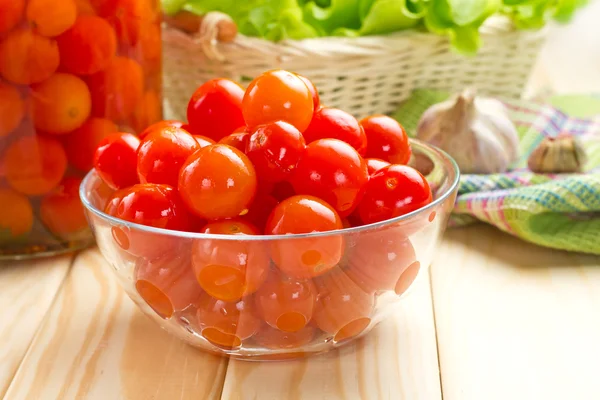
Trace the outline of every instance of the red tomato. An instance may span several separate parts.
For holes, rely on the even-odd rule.
[[[119,189],[128,187],[138,183],[137,166],[137,150],[140,144],[140,140],[135,136],[129,133],[115,133],[107,136],[101,141],[96,150],[94,157],[94,167],[101,178],[107,185],[114,189]]]
[[[200,86],[192,96],[187,108],[187,117],[193,134],[205,136],[217,141],[230,134],[236,129],[244,124],[244,119],[242,113],[242,100],[244,96],[244,92],[243,88],[233,81],[226,79],[213,79]]]
[[[410,240],[406,238],[397,230],[393,228],[381,231],[360,233],[355,240],[355,246],[348,250],[348,268],[344,271],[354,282],[366,292],[371,293],[378,291],[395,290],[401,276],[413,263],[417,262],[415,250]]]
[[[122,189],[114,192],[109,198],[105,205],[104,212],[112,216],[116,216],[117,209],[124,195],[127,193],[127,189]]]
[[[149,183],[166,184],[176,188],[181,168],[187,159],[196,151],[200,149],[200,146],[194,137],[186,131],[180,128],[170,127],[162,127],[153,132],[149,133],[142,142],[138,150],[137,163],[137,170],[139,179],[141,183]]]
[[[319,293],[313,317],[316,324],[320,329],[334,336],[334,340],[337,342],[357,336],[367,328],[371,321],[370,317],[375,302],[374,295],[366,292],[354,283],[343,271],[337,269],[330,273],[318,278],[315,282]]]
[[[297,75],[283,70],[272,70],[261,75],[251,82],[244,96],[242,107],[244,118],[248,127],[252,130],[261,125],[278,121],[285,121],[296,127],[299,131],[304,132],[311,122],[314,110],[313,97],[308,87]]]
[[[361,156],[365,154],[367,147],[367,139],[364,130],[357,120],[351,115],[339,109],[325,107],[316,111],[310,125],[304,133],[307,143],[311,143],[320,139],[331,138],[341,140],[349,144],[357,150]]]
[[[391,164],[383,160],[374,158],[368,158],[370,159],[366,159],[369,175],[370,176],[374,175],[376,172],[385,167],[391,165]]]
[[[300,79],[305,83],[309,90],[311,94],[313,99],[314,109],[315,111],[319,109],[320,105],[320,97],[317,89],[315,85],[307,78],[301,75],[297,74]]]
[[[255,294],[255,301],[258,313],[267,324],[282,331],[291,332],[297,332],[306,326],[312,317],[314,305],[316,300],[316,289],[311,280],[302,280],[295,278],[289,277],[277,271],[273,271],[267,280]]]
[[[178,128],[183,128],[184,124],[183,122],[175,120],[165,120],[154,123],[145,129],[140,133],[139,133],[138,137],[142,140],[149,134],[163,128],[171,127]]]
[[[236,348],[242,345],[242,341],[252,337],[259,329],[261,324],[259,319],[255,315],[253,302],[246,299],[235,302],[226,302],[213,298],[206,294],[203,294],[197,303],[197,318],[202,336],[214,345],[229,348]]]
[[[214,298],[228,302],[240,300],[244,296],[251,294],[257,290],[267,277],[270,261],[267,245],[257,241],[199,239],[194,242],[192,253],[192,262],[197,279],[203,289]],[[208,234],[235,235],[256,235],[260,233],[256,227],[240,219],[235,219],[209,223],[200,232]]]
[[[311,326],[307,326],[295,332],[288,332],[273,328],[265,324],[256,334],[253,338],[254,341],[261,346],[271,349],[292,349],[301,347],[311,343],[316,333],[317,329]]]
[[[228,145],[234,147],[242,152],[246,152],[247,145],[249,141],[250,137],[250,133],[246,131],[245,126],[242,131],[237,130],[233,133],[221,139],[219,143]]]
[[[359,215],[364,224],[370,224],[390,219],[410,213],[431,203],[432,195],[428,182],[422,174],[413,168],[402,165],[391,165],[380,170],[372,176],[366,187],[365,194],[358,208]]]
[[[115,217],[131,222],[152,227],[174,230],[185,231],[190,228],[192,218],[186,209],[181,199],[176,190],[167,185],[157,184],[138,184],[117,193],[121,200],[116,208]]]
[[[323,274],[338,264],[342,258],[344,247],[344,238],[338,234],[334,236],[280,240],[273,243],[271,256],[278,268],[290,276],[301,278],[309,278]],[[338,214],[331,206],[320,199],[312,196],[294,196],[281,202],[272,212],[267,222],[265,233],[276,235],[322,232],[342,229],[342,223]]]
[[[293,126],[285,122],[279,121],[278,122],[262,125],[257,128],[251,136],[248,143],[246,153],[252,162],[260,179],[269,182],[278,182],[286,179],[296,167],[306,148],[306,144],[302,133]]]
[[[320,139],[308,145],[304,155],[298,164],[296,171],[291,180],[296,193],[316,196],[326,201],[343,217],[350,215],[360,201],[369,178],[366,161],[348,144],[336,139]]]
[[[138,184],[121,191],[117,192],[107,206],[106,211],[116,218],[139,224],[158,228],[182,231],[190,231],[194,226],[195,222],[193,217],[187,211],[176,190],[166,185],[148,184]],[[135,256],[152,259],[173,253],[173,249],[178,246],[177,238],[172,238],[162,234],[146,232],[139,229],[122,226],[114,226],[111,231],[114,240],[120,248]]]
[[[210,138],[200,135],[195,135],[193,136],[198,143],[200,147],[201,148],[202,148],[215,144],[216,142]]]
[[[367,147],[366,156],[370,158],[378,158],[394,164],[407,164],[411,156],[411,150],[407,133],[401,125],[395,120],[387,116],[381,115],[375,115],[365,118],[360,122],[364,129],[367,140]]]
[[[181,311],[197,301],[202,291],[196,280],[188,256],[174,256],[170,255],[156,260],[148,260],[144,258],[139,258],[136,263],[135,276],[136,274],[135,288],[142,298],[157,314],[166,319],[171,318],[175,311]]]
[[[201,149],[192,155],[181,169],[178,188],[184,201],[192,212],[203,219],[212,220],[237,217],[247,211],[255,196],[257,188],[257,180],[254,168],[247,156],[235,148],[220,143]]]

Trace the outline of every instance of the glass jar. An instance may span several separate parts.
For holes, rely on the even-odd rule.
[[[93,240],[77,192],[84,174],[92,168],[95,147],[106,136],[116,131],[139,132],[162,117],[160,6],[157,0],[0,0],[0,259],[32,257],[70,251],[89,245]]]

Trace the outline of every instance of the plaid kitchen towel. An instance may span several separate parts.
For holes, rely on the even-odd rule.
[[[571,251],[600,254],[600,96],[558,96],[549,99],[545,104],[520,100],[504,100],[520,136],[521,157],[508,173],[489,175],[463,175],[459,187],[459,194],[450,223],[450,227],[466,225],[480,220],[527,241],[543,246]],[[562,132],[579,136],[583,142],[588,156],[588,161],[583,174],[548,175],[534,174],[527,169],[527,158],[544,137],[557,135]],[[405,127],[410,135],[414,135],[420,116],[430,106],[448,98],[450,94],[436,91],[418,90],[394,115]]]

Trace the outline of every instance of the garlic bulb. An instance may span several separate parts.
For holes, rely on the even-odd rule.
[[[587,157],[584,146],[576,137],[566,134],[561,134],[556,137],[545,137],[531,154],[528,160],[528,167],[532,172],[541,173],[571,173],[580,172],[587,161]]]
[[[468,89],[449,100],[432,106],[423,114],[417,128],[417,138],[434,145],[449,153],[456,161],[463,173],[478,173],[487,174],[505,172],[508,168],[519,156],[519,138],[515,127],[510,120],[503,104],[495,99],[475,97],[475,90]]]

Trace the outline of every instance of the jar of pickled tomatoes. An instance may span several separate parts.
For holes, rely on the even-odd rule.
[[[0,259],[37,256],[74,250],[90,244],[93,240],[78,195],[81,179],[93,166],[94,149],[103,138],[116,131],[139,132],[149,125],[162,119],[160,6],[157,0],[0,0]]]

